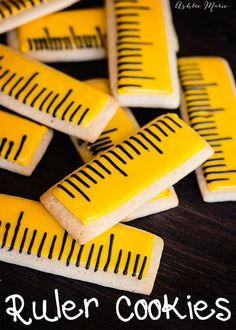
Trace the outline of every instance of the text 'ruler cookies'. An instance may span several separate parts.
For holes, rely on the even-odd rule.
[[[52,188],[41,197],[41,202],[73,237],[82,244],[92,239],[126,218],[129,214],[167,188],[171,186],[195,169],[213,154],[212,148],[194,131],[175,114],[167,114],[159,117],[119,144],[98,156],[90,162],[76,170]]]
[[[79,0],[18,0],[0,0],[0,33],[4,33],[39,17],[46,15],[64,8],[69,6],[78,1]]]
[[[48,126],[68,134],[93,142],[98,137],[117,109],[118,105],[116,101],[106,94],[94,89],[87,85],[61,72],[26,57],[6,46],[0,45],[0,103],[5,106],[18,113]]]
[[[138,122],[136,120],[129,109],[120,107],[99,137],[93,144],[73,137],[71,137],[73,143],[76,149],[85,163],[90,161],[99,154],[120,143],[128,137],[136,133],[139,128]],[[126,222],[132,220],[152,214],[161,212],[178,206],[178,198],[172,186],[171,188],[165,190],[130,214],[121,222]],[[86,82],[95,88],[109,94],[110,93],[109,86],[109,81],[105,79],[94,79],[86,81]]]
[[[204,201],[211,202],[236,200],[236,101],[236,90],[233,75],[228,64],[224,59],[216,57],[190,57],[179,59],[179,68],[182,86],[183,96],[183,100],[181,109],[184,117],[197,132],[211,145],[214,150],[214,155],[201,166],[197,171],[197,176],[199,185]]]
[[[179,107],[180,95],[179,84],[177,71],[176,50],[176,42],[173,31],[173,26],[170,8],[168,0],[138,0],[134,2],[126,1],[106,0],[108,35],[108,49],[109,69],[112,92],[123,106],[175,108]]]
[[[0,168],[1,168],[27,176],[31,175],[33,171],[44,154],[52,138],[53,134],[52,130],[40,124],[35,123],[31,121],[13,114],[0,110]]]
[[[134,228],[119,224],[115,226],[102,235],[85,245],[81,245],[72,238],[45,209],[39,202],[29,200],[17,197],[4,195],[0,195],[0,204],[4,206],[0,208],[0,260],[11,263],[28,267],[62,276],[124,290],[146,294],[150,294],[153,287],[159,265],[163,247],[163,243],[162,239],[150,233]]]
[[[69,11],[65,11],[49,15],[19,27],[15,30],[8,32],[7,38],[8,44],[12,47],[17,49],[24,53],[43,61],[47,62],[70,61],[78,61],[102,59],[106,57],[106,37],[105,12],[103,8],[91,8],[85,9]]]

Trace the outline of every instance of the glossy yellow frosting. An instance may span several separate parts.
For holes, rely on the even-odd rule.
[[[155,201],[165,198],[171,198],[173,194],[172,194],[171,190],[167,189],[165,190],[161,193],[157,195],[157,196],[150,200],[149,202]]]
[[[78,139],[78,143],[80,151],[80,154],[84,162],[86,163],[92,160],[96,155],[106,151],[106,150],[115,145],[122,142],[126,138],[133,134],[135,134],[139,127],[138,123],[137,123],[135,118],[123,107],[119,107],[116,113],[106,127],[98,139],[94,143],[90,143]],[[92,80],[86,81],[87,84],[108,94],[110,94],[109,83],[107,79],[94,79]],[[168,188],[150,201],[155,201],[164,198],[168,198],[172,197],[172,193]]]
[[[117,40],[117,86],[119,95],[127,94],[132,95],[139,94],[159,94],[165,96],[173,93],[173,88],[170,69],[169,56],[169,47],[167,37],[167,22],[162,0],[138,0],[133,3],[121,1],[110,0],[113,1],[115,17]]]
[[[0,45],[0,90],[5,94],[10,96],[26,105],[55,117],[64,121],[85,127],[91,123],[105,106],[111,97],[85,84],[56,70],[26,57],[17,52],[12,50],[6,46]]]
[[[90,9],[86,9],[70,11],[66,11],[52,14],[33,21],[27,24],[20,26],[17,30],[19,41],[20,50],[24,53],[28,53],[30,51],[40,51],[44,50],[49,51],[81,49],[101,48],[105,48],[106,42],[106,38],[105,13],[103,8]]]
[[[227,64],[223,59],[215,57],[191,57],[189,58],[183,58],[179,60],[179,67],[181,80],[184,96],[184,104],[191,126],[203,137],[207,140],[216,153],[207,161],[202,166],[203,173],[209,190],[213,192],[236,190],[236,128],[236,100],[235,85],[232,74]]]
[[[25,166],[29,164],[34,156],[36,151],[40,145],[42,141],[45,134],[49,129],[46,127],[15,115],[0,110],[0,158],[4,158],[12,162],[15,162],[21,165]]]
[[[37,256],[54,260],[60,260],[66,266],[89,268],[122,274],[136,277],[140,279],[145,278],[148,271],[154,243],[154,235],[150,233],[127,226],[119,224],[108,230],[108,231],[82,246],[72,238],[46,210],[39,202],[12,196],[0,195],[0,248],[7,247],[8,251],[15,250]],[[135,260],[138,260],[136,267],[135,266]],[[119,258],[120,260],[117,268]]]
[[[104,153],[98,156],[93,160],[72,173],[52,188],[52,192],[57,199],[76,217],[85,225],[95,221],[100,217],[107,214],[116,209],[140,193],[156,181],[173,171],[205,147],[206,142],[187,125],[175,114],[167,114],[159,117],[144,127],[137,133],[123,142]]]
[[[83,142],[81,141],[83,147],[86,151],[84,155],[83,161],[87,162],[91,160],[98,154],[123,141],[124,139],[133,134],[138,130],[138,124],[132,115],[126,110],[120,106],[115,114],[104,130],[99,137],[94,143],[90,143],[85,141]],[[111,94],[109,87],[109,82],[105,79],[96,79],[85,82],[95,88],[104,92],[104,93]]]
[[[4,18],[8,18],[10,17],[18,14],[29,9],[39,5],[43,3],[47,3],[49,1],[47,0],[29,0],[17,1],[19,0],[14,1],[8,0],[3,0],[5,1],[0,1],[0,23]]]

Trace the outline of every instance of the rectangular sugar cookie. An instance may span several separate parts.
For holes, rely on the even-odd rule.
[[[5,0],[0,1],[0,33],[4,33],[28,22],[38,18],[42,16],[47,15],[55,11],[57,11],[69,6],[78,1],[79,0]]]
[[[217,57],[190,57],[179,59],[179,68],[182,85],[183,97],[182,105],[181,109],[184,117],[197,132],[211,145],[214,150],[214,155],[201,166],[196,172],[199,185],[204,201],[209,202],[231,201],[236,199],[236,100],[236,91],[234,79],[228,63],[224,59]]]
[[[170,8],[168,0],[138,0],[134,2],[125,1],[107,0],[106,3],[107,12],[109,72],[110,76],[112,92],[122,106],[131,106],[160,108],[178,108],[180,100],[180,94],[177,70],[176,51],[176,41],[174,36]]]
[[[158,269],[163,248],[163,239],[145,231],[119,224],[109,230],[89,243],[81,245],[72,238],[45,209],[39,202],[29,200],[17,197],[4,195],[0,195],[0,205],[3,205],[0,210],[0,260],[19,265],[54,274],[118,289],[145,294],[150,294],[153,287]]]
[[[73,137],[71,139],[76,149],[85,163],[89,162],[97,155],[107,150],[117,144],[122,142],[126,138],[135,133],[140,128],[135,118],[132,114],[129,109],[120,107],[114,116],[100,136],[94,143],[89,143]],[[126,222],[132,220],[152,214],[167,210],[178,206],[178,198],[173,188],[171,187],[155,197],[143,205],[131,214],[124,220],[121,222]],[[96,88],[106,93],[110,93],[108,80],[104,79],[92,79],[85,82]]]
[[[83,61],[106,58],[106,36],[105,13],[103,8],[90,8],[85,9],[55,13],[44,17],[19,27],[15,30],[10,31],[7,35],[8,44],[12,47],[39,60],[46,62],[71,61]]]
[[[0,109],[0,168],[1,168],[27,176],[31,175],[37,165],[43,156],[53,136],[53,131],[45,126],[32,122],[31,121],[13,114],[5,112]]]
[[[6,46],[0,45],[0,104],[24,116],[60,131],[93,142],[100,134],[114,114],[118,107],[117,102],[108,95],[97,90],[63,73],[29,58]]]
[[[89,163],[79,168],[53,187],[41,197],[41,202],[72,236],[82,244],[86,243],[124,219],[139,207],[152,198],[175,183],[195,169],[213,154],[212,148],[194,131],[175,114],[169,114],[160,116],[141,129],[135,134],[109,150],[99,155]]]

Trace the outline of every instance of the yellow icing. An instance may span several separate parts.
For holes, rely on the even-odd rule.
[[[101,152],[96,152],[95,146],[98,146],[103,149],[100,151],[103,151],[108,148],[123,141],[127,137],[135,133],[138,128],[138,124],[134,118],[130,119],[132,115],[127,112],[123,107],[119,107],[116,113],[106,127],[98,139],[93,143],[84,142],[82,145],[86,150],[86,152],[84,155],[85,159],[83,160],[86,162],[90,161],[94,156]],[[97,80],[92,80],[85,82],[95,88],[107,94],[111,94],[109,88],[108,81],[105,79],[101,79]]]
[[[98,78],[96,79],[91,79],[86,81],[87,84],[105,93],[110,94],[111,94],[111,91],[109,85],[109,80],[105,78]],[[121,108],[123,109],[124,108],[120,106],[120,108]]]
[[[12,97],[25,104],[59,119],[66,120],[64,121],[85,127],[91,123],[101,111],[111,97],[83,83],[56,70],[25,57],[5,46],[0,45],[0,88],[3,93]],[[14,85],[18,82],[17,86]],[[24,86],[29,82],[27,86]]]
[[[39,5],[43,3],[46,3],[50,0],[41,0],[43,1],[38,0],[34,0],[28,1],[30,0],[25,0],[23,1],[25,5],[25,7],[20,1],[16,1],[4,0],[5,1],[0,1],[0,22],[6,18],[8,18],[12,16],[14,16],[27,10],[31,8]]]
[[[129,94],[133,95],[138,94],[157,94],[168,95],[173,93],[173,89],[170,69],[169,56],[169,48],[166,29],[167,24],[162,0],[138,0],[134,3],[124,2],[117,2],[113,0],[116,26],[117,40],[117,83],[118,93],[121,95]],[[127,50],[128,47],[132,50]]]
[[[187,85],[191,84],[196,85],[205,84],[202,89],[190,92],[184,91],[185,99],[185,107],[188,113],[191,125],[209,142],[214,149],[215,153],[208,161],[204,163],[202,167],[206,182],[210,191],[215,192],[236,190],[236,131],[235,127],[236,119],[236,97],[235,88],[232,75],[229,71],[223,59],[215,57],[192,57],[188,58],[183,58],[179,60],[179,66],[181,77],[182,85]],[[188,94],[203,94],[198,96]],[[192,118],[194,114],[199,118]],[[192,109],[198,112],[191,113]],[[210,123],[203,123],[206,121],[210,121]],[[194,108],[189,108],[189,106],[194,106]],[[204,101],[195,101],[201,99]],[[212,141],[216,139],[220,139],[217,141]],[[198,106],[204,106],[201,108]]]
[[[19,164],[25,166],[29,164],[34,156],[38,148],[42,141],[45,134],[49,129],[44,126],[30,121],[26,119],[20,117],[0,110],[0,157]],[[13,143],[13,145],[9,152],[10,143]],[[4,146],[1,148],[2,144]]]
[[[107,146],[107,140],[105,140],[105,145],[101,147],[102,151],[95,154],[98,154],[105,151],[104,147],[107,149],[121,142],[126,138],[133,134],[138,130],[139,126],[134,117],[130,116],[126,109],[120,106],[115,114],[104,130],[102,134],[94,143],[89,143],[85,141],[80,143],[78,147],[80,151],[80,154],[85,163],[86,163],[93,159],[95,155],[92,151],[95,146],[102,143],[101,141],[99,144],[99,139],[103,139],[105,137],[109,137],[110,142]],[[94,79],[85,82],[97,89],[109,94],[111,93],[109,88],[109,84],[107,79]],[[155,201],[160,199],[172,197],[172,192],[168,189],[157,196],[150,201]],[[107,135],[103,133],[108,132]],[[116,131],[113,130],[116,129]]]
[[[56,237],[54,247],[51,253],[51,258],[58,261],[61,250],[65,231],[51,215],[46,210],[39,202],[34,201],[12,196],[0,195],[0,206],[1,204],[0,215],[1,222],[0,231],[0,246],[11,247],[19,216],[23,211],[23,216],[21,220],[17,235],[13,246],[14,250],[20,251],[25,230],[28,228],[26,237],[22,251],[31,254],[40,256],[39,249],[45,232],[46,236],[41,252],[41,257],[48,258],[52,244],[53,238]],[[145,255],[147,259],[142,278],[147,274],[153,250],[154,238],[153,234],[124,225],[118,224],[101,235],[84,245],[80,260],[80,266],[85,268],[88,260],[89,255],[92,245],[94,245],[92,257],[89,264],[89,268],[95,269],[98,253],[101,245],[103,245],[99,266],[99,270],[103,270],[107,262],[110,240],[112,233],[114,236],[111,257],[108,269],[109,272],[114,272],[120,250],[122,250],[122,255],[119,266],[118,273],[122,274],[125,268],[129,251],[131,252],[130,261],[128,269],[128,275],[132,275],[134,267],[136,256],[140,255],[136,276],[138,278]],[[64,264],[68,263],[68,258],[70,254],[73,240],[75,243],[73,250],[69,259],[69,264],[75,267],[77,262],[78,255],[81,245],[68,235],[65,243],[63,252],[60,259]],[[9,223],[10,227],[4,244],[4,236],[6,232],[6,224]],[[30,243],[35,230],[36,232],[35,239],[29,252]]]
[[[104,48],[106,39],[105,34],[106,30],[105,21],[105,14],[103,8],[98,8],[94,9],[87,9],[61,12],[52,14],[33,21],[18,28],[17,31],[19,39],[20,49],[22,52],[27,53],[30,51],[53,50],[55,51],[60,50]]]
[[[170,173],[182,165],[189,159],[206,146],[206,142],[187,125],[174,114],[162,115],[141,129],[137,134],[126,140],[134,146],[140,155],[124,142],[120,145],[131,155],[131,159],[117,146],[97,157],[92,161],[78,169],[52,188],[52,192],[57,199],[75,216],[85,225],[95,221],[100,217],[111,212],[133,198],[159,179]],[[77,177],[84,180],[85,184],[79,182]],[[155,134],[162,142],[158,142],[156,137],[150,134]],[[158,124],[161,130],[154,126]],[[109,175],[106,170],[110,171]],[[144,133],[144,137],[140,135]]]
[[[150,202],[154,201],[153,202],[157,201],[161,199],[167,198],[171,198],[172,197],[172,193],[170,189],[167,189],[165,190],[161,193],[157,195],[157,196],[152,199],[151,200]]]

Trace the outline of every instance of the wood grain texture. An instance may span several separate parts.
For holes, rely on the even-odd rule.
[[[118,298],[123,294],[129,297],[133,304],[139,299],[143,298],[148,301],[157,298],[163,301],[163,295],[167,294],[171,302],[178,296],[180,300],[178,307],[183,314],[186,310],[187,295],[191,295],[193,302],[202,299],[208,302],[210,307],[214,309],[214,302],[219,297],[224,297],[230,301],[230,309],[235,311],[233,304],[236,295],[235,284],[235,237],[236,203],[231,202],[207,204],[202,201],[194,172],[176,185],[176,189],[181,205],[175,209],[131,222],[130,225],[150,231],[162,237],[166,243],[159,271],[152,294],[148,297],[115,290],[47,274],[0,262],[0,329],[26,329],[19,322],[13,323],[11,318],[4,312],[7,306],[4,301],[7,296],[17,293],[24,297],[26,304],[23,315],[27,318],[31,313],[31,303],[34,299],[39,303],[46,298],[48,302],[48,315],[52,317],[55,313],[53,290],[57,288],[61,297],[62,302],[71,299],[80,304],[84,298],[96,297],[100,303],[100,307],[93,310],[89,320],[82,317],[74,321],[68,321],[63,318],[58,323],[50,323],[43,321],[34,322],[28,329],[96,329],[160,329],[175,330],[190,329],[205,330],[234,329],[233,318],[227,323],[216,321],[214,317],[209,321],[186,320],[182,321],[172,315],[170,320],[166,320],[164,313],[160,320],[156,321],[147,320],[143,321],[133,320],[128,323],[123,323],[118,320],[115,311],[115,304]],[[234,1],[223,1],[230,5],[229,10],[219,10],[212,14],[199,10],[190,10],[180,11],[174,8],[177,1],[172,0],[174,21],[180,41],[180,56],[197,55],[216,55],[225,57],[229,62],[234,70],[236,69],[235,46],[234,39],[235,33]],[[55,136],[48,150],[32,176],[28,178],[5,171],[0,169],[0,192],[38,200],[42,193],[82,163],[67,135],[56,132]],[[57,64],[53,66],[79,79],[85,79],[99,77],[107,77],[107,61],[94,62]],[[155,109],[132,109],[140,124],[146,123],[162,112]],[[94,0],[84,0],[73,8],[102,5],[102,1]],[[4,43],[4,36],[0,36],[0,41]]]

